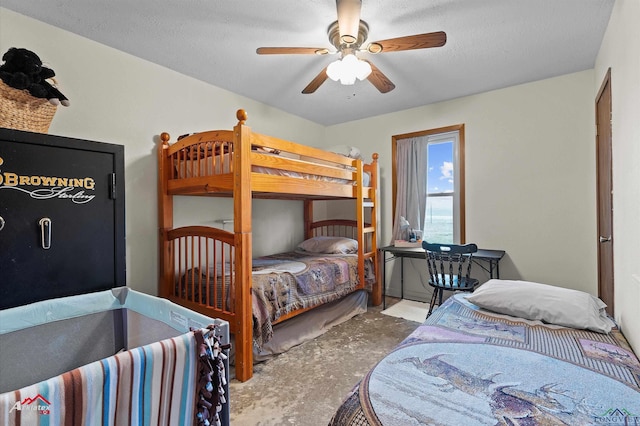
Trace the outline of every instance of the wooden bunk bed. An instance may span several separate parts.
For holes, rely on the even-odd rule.
[[[374,154],[371,163],[253,132],[245,123],[248,114],[243,110],[237,110],[238,124],[231,130],[210,131],[184,136],[171,145],[169,133],[162,133],[158,154],[159,237],[160,259],[159,296],[211,317],[229,321],[231,333],[235,336],[235,360],[236,378],[244,382],[253,376],[252,258],[252,198],[303,200],[305,239],[320,236],[339,236],[352,238],[357,241],[357,265],[358,279],[353,291],[365,288],[365,262],[372,264],[376,277],[371,287],[372,304],[379,305],[382,300],[382,290],[377,272],[377,217],[378,155]],[[233,232],[207,226],[192,226],[173,228],[173,199],[174,195],[201,195],[233,198],[234,213]],[[313,221],[313,201],[351,199],[356,203],[355,219]],[[274,324],[289,319],[314,307],[309,306],[279,315]]]

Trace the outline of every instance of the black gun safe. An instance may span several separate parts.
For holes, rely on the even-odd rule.
[[[118,145],[0,128],[0,310],[42,300],[103,290],[125,285],[125,233],[124,146]]]

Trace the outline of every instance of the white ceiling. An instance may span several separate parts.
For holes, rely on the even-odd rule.
[[[366,80],[347,87],[328,79],[314,94],[305,95],[300,92],[336,55],[256,55],[256,48],[263,46],[304,47],[332,47],[327,36],[327,28],[336,18],[336,6],[333,0],[2,0],[1,6],[201,80],[324,125],[336,124],[592,68],[615,0],[363,0],[361,18],[370,25],[368,42],[436,31],[447,32],[447,44],[439,48],[360,55],[374,63],[397,87],[392,91],[382,95]]]

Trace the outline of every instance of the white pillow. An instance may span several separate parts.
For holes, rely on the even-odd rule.
[[[608,333],[615,324],[607,316],[605,310],[606,305],[600,299],[585,292],[532,282],[491,279],[476,289],[471,295],[467,296],[467,300],[482,308],[500,313],[532,320],[538,320],[548,323],[568,327],[591,330],[602,333]]]
[[[308,239],[299,244],[298,248],[305,251],[313,253],[336,254],[352,254],[357,252],[358,246],[358,242],[354,239],[339,237],[320,236]]]

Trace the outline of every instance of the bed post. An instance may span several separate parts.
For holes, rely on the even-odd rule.
[[[359,158],[356,163],[356,176],[357,180],[356,193],[356,218],[357,230],[358,252],[358,275],[360,278],[360,288],[365,288],[365,269],[364,265],[365,261],[364,254],[366,249],[365,244],[365,221],[364,210],[365,206],[364,201],[365,191],[363,186],[364,178],[363,161]]]
[[[308,239],[313,237],[312,230],[311,226],[313,222],[313,200],[304,200],[304,207],[303,205],[304,213],[304,239]]]
[[[251,178],[251,128],[245,125],[247,113],[241,109],[237,111],[238,124],[234,128],[233,144],[234,160],[233,180],[234,222],[234,234],[236,278],[235,293],[236,297],[235,308],[235,332],[236,358],[235,362],[236,378],[240,381],[245,381],[251,378],[253,373],[253,348],[252,325],[251,280],[252,258],[252,201]]]
[[[167,152],[169,145],[170,135],[164,131],[160,136],[160,143],[157,148],[158,152],[158,196],[159,262],[159,270],[158,295],[163,298],[168,298],[171,294],[173,255],[170,244],[167,238],[167,233],[173,226],[173,196],[168,195],[167,185],[170,175],[170,160],[167,156]]]
[[[378,153],[373,153],[370,171],[370,198],[372,202],[371,219],[371,225],[373,226],[372,243],[371,249],[373,254],[373,262],[375,270],[375,281],[372,290],[372,303],[375,307],[383,303],[382,293],[382,286],[384,282],[384,277],[381,277],[380,261],[385,261],[380,259],[378,251],[378,231],[380,228],[378,213],[379,197],[379,174]]]

